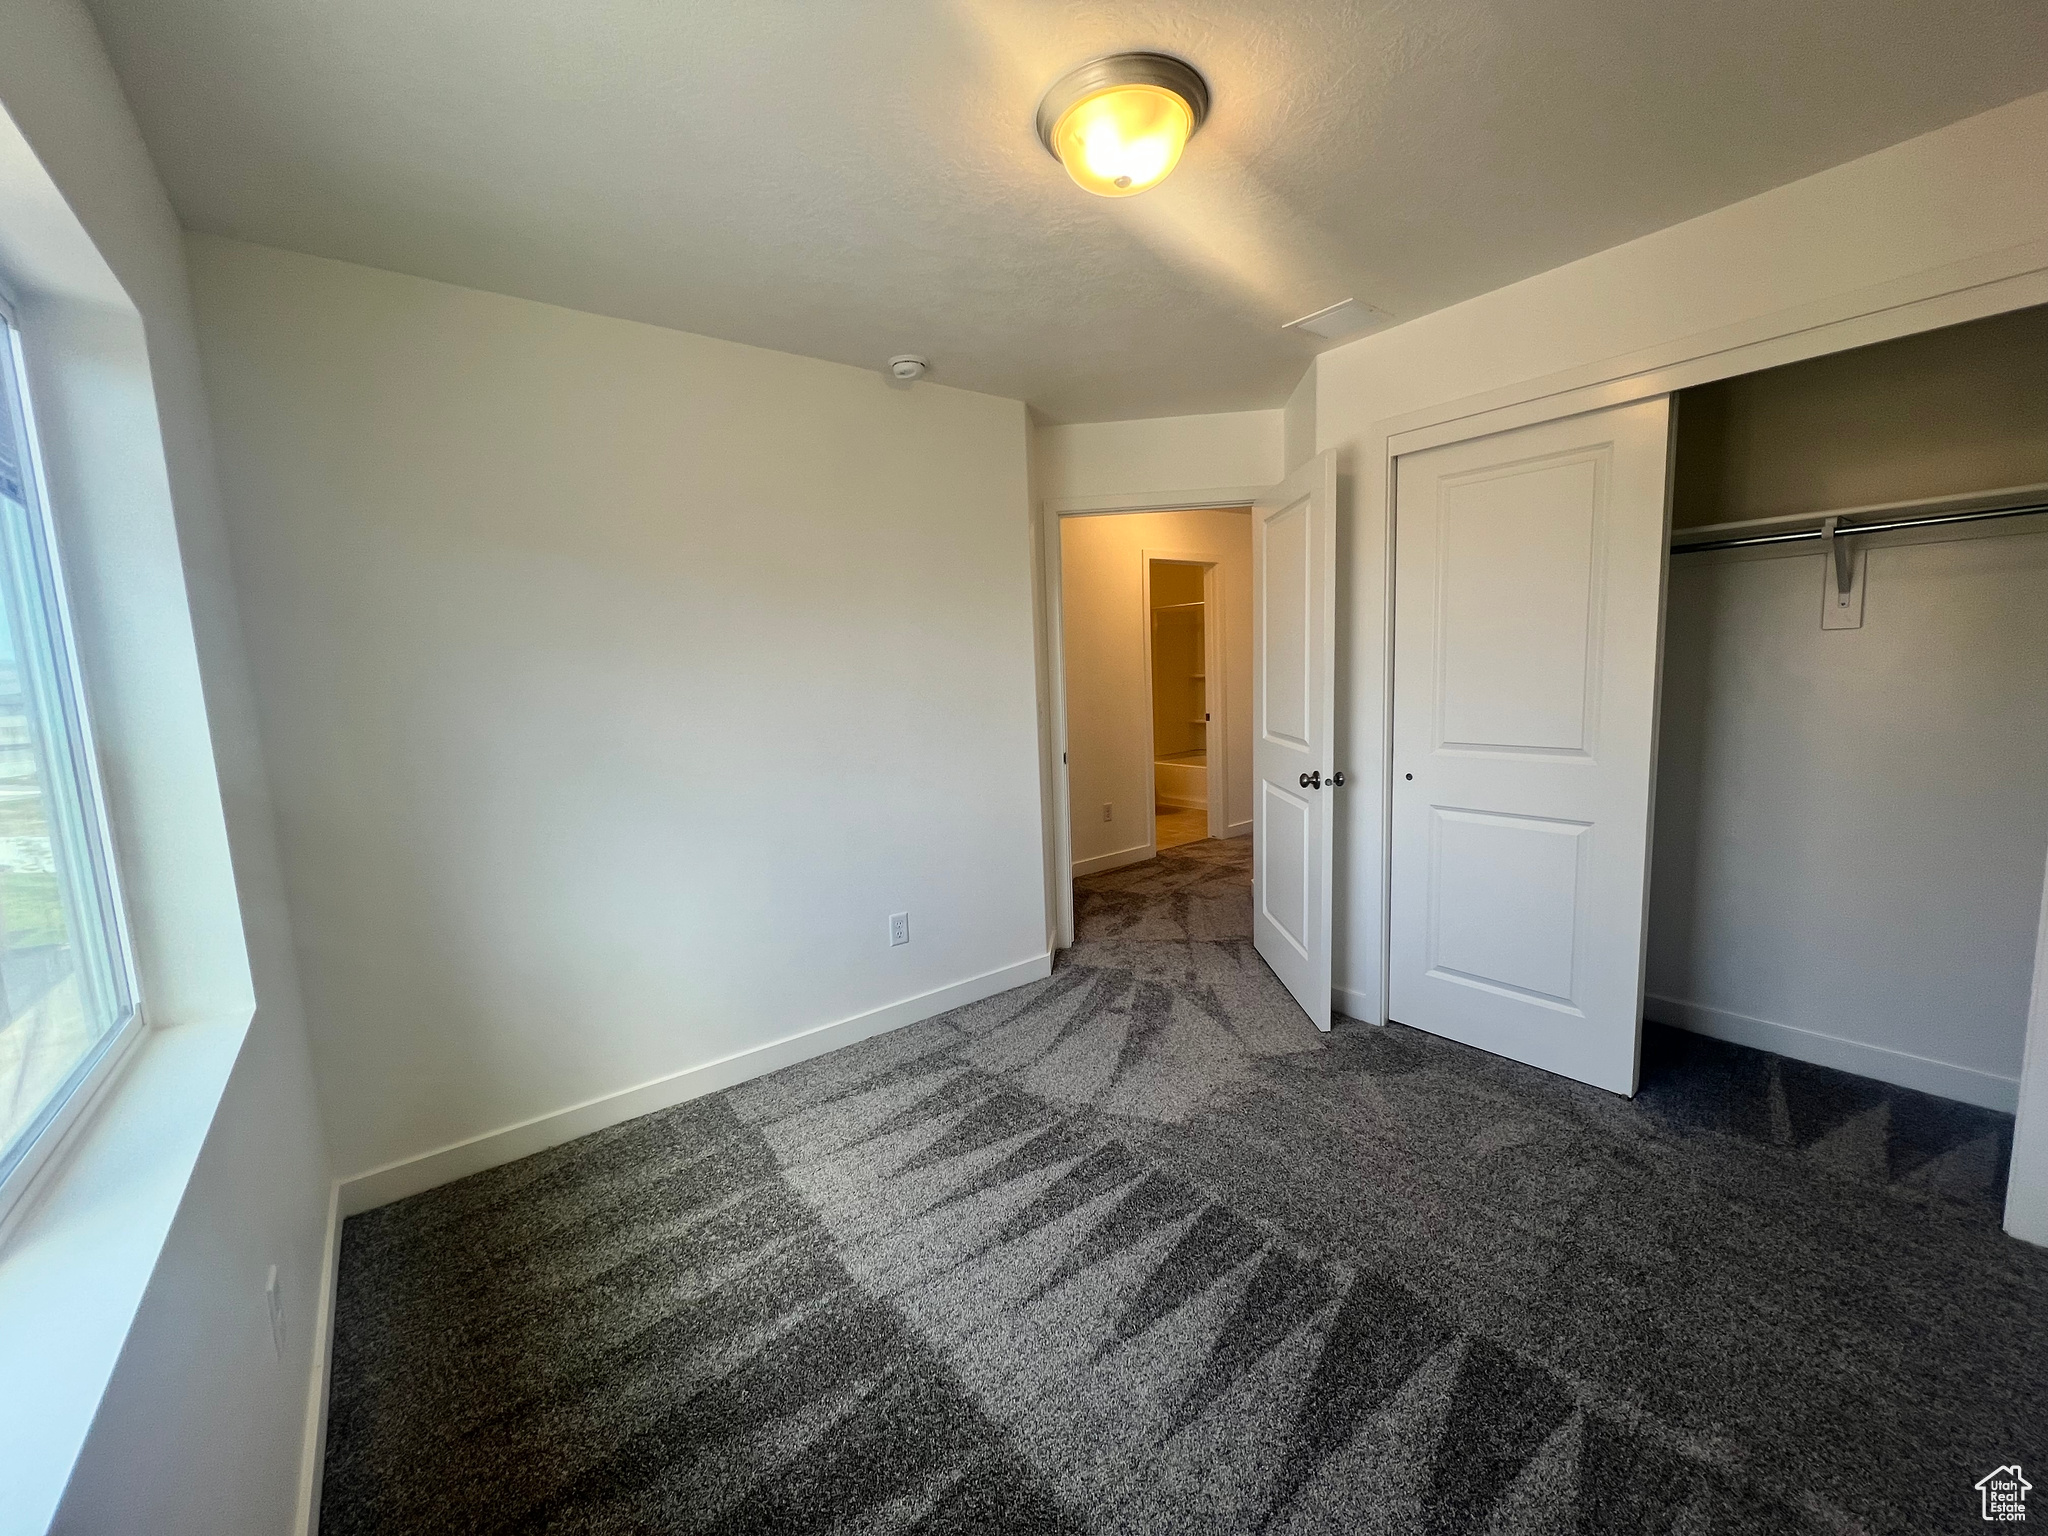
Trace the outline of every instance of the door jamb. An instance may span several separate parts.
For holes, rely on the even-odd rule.
[[[1053,802],[1051,824],[1046,830],[1056,894],[1054,948],[1063,950],[1074,943],[1071,796],[1067,710],[1060,527],[1065,518],[1130,513],[1246,509],[1270,487],[1237,485],[1170,492],[1121,493],[1089,497],[1045,499],[1041,504],[1041,574],[1045,596],[1047,668],[1052,755]]]

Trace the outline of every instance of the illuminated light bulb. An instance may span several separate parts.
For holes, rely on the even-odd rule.
[[[1175,167],[1193,127],[1193,116],[1185,100],[1168,91],[1148,85],[1118,86],[1083,99],[1063,114],[1053,133],[1059,157],[1075,183],[1102,196],[1129,196],[1155,185]]]
[[[1038,106],[1037,127],[1042,144],[1062,163],[1075,183],[1094,194],[1110,197],[1131,196],[1159,183],[1175,168],[1189,138],[1201,127],[1210,106],[1207,84],[1189,64],[1167,55],[1134,52],[1095,60],[1070,72],[1047,91]]]

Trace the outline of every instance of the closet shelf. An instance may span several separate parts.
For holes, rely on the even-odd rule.
[[[1988,491],[1800,513],[1674,529],[1671,536],[1674,554],[1727,541],[1775,542],[1815,534],[1828,517],[1854,521],[1838,528],[1838,532],[1887,531],[1896,523],[1910,524],[1923,519],[1931,522],[1951,516],[1960,521],[1975,516],[2024,515],[2048,500],[2048,481]]]

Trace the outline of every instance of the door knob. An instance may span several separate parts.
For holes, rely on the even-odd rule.
[[[1299,783],[1301,788],[1322,787],[1322,781],[1319,769],[1311,773],[1305,773],[1300,776]]]
[[[1346,781],[1345,776],[1341,771],[1334,771],[1327,782],[1328,787],[1334,788],[1343,787]]]

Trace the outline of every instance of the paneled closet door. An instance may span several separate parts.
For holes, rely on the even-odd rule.
[[[1332,800],[1342,782],[1334,764],[1336,491],[1334,454],[1327,450],[1256,501],[1253,507],[1254,675],[1254,832],[1253,939],[1258,951],[1319,1029],[1329,1031],[1332,1019]]]
[[[1390,1015],[1398,1021],[1627,1095],[1637,1082],[1663,603],[1669,543],[1670,399],[1659,398],[1402,456],[1397,460]]]

